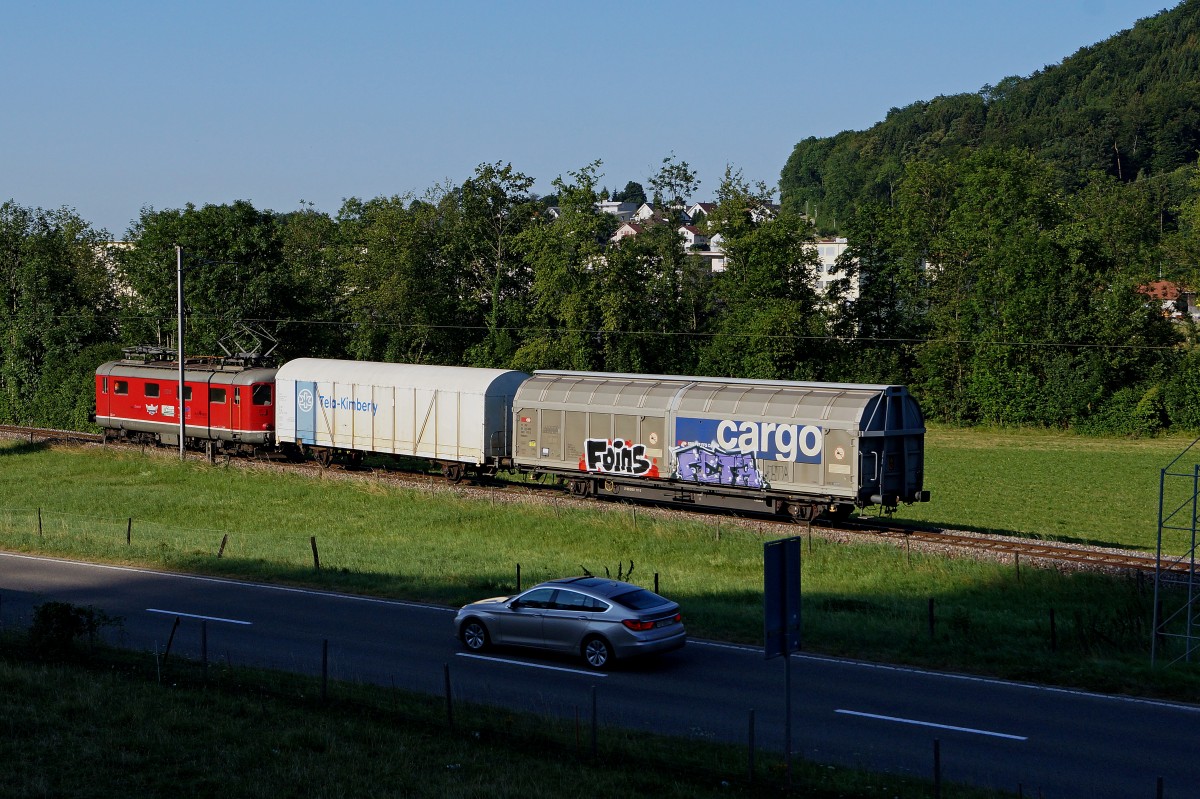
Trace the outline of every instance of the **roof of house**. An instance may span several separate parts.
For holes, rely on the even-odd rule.
[[[1163,280],[1148,283],[1138,287],[1137,291],[1144,294],[1153,299],[1170,301],[1178,299],[1184,290],[1179,286],[1171,281]]]

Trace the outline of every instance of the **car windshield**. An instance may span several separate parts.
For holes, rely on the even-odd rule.
[[[646,589],[639,588],[632,591],[612,597],[615,602],[631,610],[643,610],[668,604],[668,600]]]

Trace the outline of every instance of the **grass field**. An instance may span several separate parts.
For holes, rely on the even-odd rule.
[[[1160,472],[1194,440],[1177,436],[1149,439],[1105,438],[1087,437],[1068,432],[1036,430],[969,430],[934,428],[926,436],[926,487],[932,491],[932,502],[900,509],[898,517],[977,531],[1026,534],[1044,538],[1154,551],[1157,537]],[[1168,496],[1178,496],[1181,489],[1190,495],[1192,487],[1172,477],[1167,484]],[[1200,454],[1194,450],[1171,471],[1191,471]],[[1184,545],[1182,537],[1174,536],[1167,543],[1179,553]]]
[[[556,575],[634,568],[633,581],[650,586],[657,572],[662,592],[682,603],[691,634],[754,644],[761,640],[762,533],[724,521],[693,522],[601,503],[582,508],[460,499],[453,493],[398,489],[370,480],[341,481],[188,462],[129,451],[50,449],[16,443],[0,450],[0,547],[381,594],[452,605],[514,590],[516,566],[520,563],[524,585]],[[804,555],[805,647],[817,651],[1111,690],[1200,699],[1200,676],[1194,668],[1149,669],[1150,586],[1146,581],[1027,568],[1004,563],[912,553],[889,545],[838,545],[814,536]],[[905,514],[941,524],[1137,546],[1152,546],[1157,512],[1157,473],[1187,442],[1078,439],[1054,434],[934,431],[928,445],[930,503]],[[315,571],[309,541],[317,537],[322,569]],[[935,629],[929,634],[929,599],[935,603]],[[1050,632],[1050,611],[1058,619],[1054,638]]]

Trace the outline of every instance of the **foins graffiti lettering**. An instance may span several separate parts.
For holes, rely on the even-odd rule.
[[[646,446],[621,439],[586,439],[585,450],[579,464],[581,471],[628,475],[640,477],[658,477],[658,469],[656,460],[646,456]]]

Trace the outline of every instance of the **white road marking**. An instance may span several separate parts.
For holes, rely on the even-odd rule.
[[[863,712],[841,709],[836,709],[835,713],[892,722],[947,730],[1020,741],[1028,740],[1027,736],[1022,736],[998,732],[923,721]]]
[[[1016,688],[1040,692],[1082,697],[1098,700],[1165,708],[1192,713],[1200,713],[1200,705],[1114,694],[1110,695],[1079,689],[1007,680],[950,672],[941,672],[917,667],[862,661],[845,658],[799,653],[793,653],[791,657],[818,663],[900,673],[905,673],[933,678]],[[688,638],[688,646],[704,646],[763,654],[763,647],[740,644],[732,644]]]
[[[460,652],[456,655],[463,657],[512,665],[571,673],[603,678],[609,676],[605,673],[545,665],[480,655]]]
[[[201,615],[151,608],[147,608],[145,612],[156,613],[202,620],[228,623],[248,626],[253,623],[248,621],[209,616]]]

